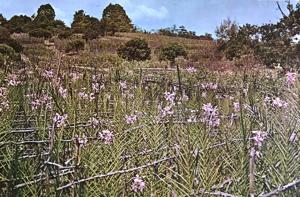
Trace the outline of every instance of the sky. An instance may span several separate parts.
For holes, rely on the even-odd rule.
[[[265,23],[276,22],[281,18],[281,14],[277,7],[276,0],[0,0],[0,12],[8,19],[14,15],[25,14],[29,16],[35,13],[40,5],[50,3],[56,12],[56,18],[65,21],[66,25],[70,25],[73,19],[73,15],[77,10],[82,9],[88,14],[100,19],[104,8],[110,3],[117,3],[123,6],[131,20],[136,26],[149,31],[173,26],[175,24],[178,26],[183,25],[189,30],[194,31],[199,35],[206,33],[210,33],[214,34],[215,29],[224,19],[229,18],[236,21],[240,25],[247,23],[260,25]],[[283,10],[287,13],[285,0],[278,0]],[[296,4],[300,0],[291,0],[291,3]]]

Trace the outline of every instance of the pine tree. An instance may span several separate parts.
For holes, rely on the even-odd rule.
[[[49,4],[45,4],[40,6],[37,12],[37,16],[35,17],[33,21],[35,28],[42,28],[50,30],[52,29],[54,24],[55,18],[55,11],[51,5]]]
[[[103,28],[101,28],[101,25],[98,19],[85,14],[84,10],[78,10],[80,11],[76,11],[74,15],[72,25],[71,23],[71,28],[74,33],[84,33],[84,34],[90,31],[96,32],[98,35],[102,34]]]
[[[100,21],[104,24],[105,28],[105,33],[106,35],[109,31],[110,32],[113,34],[116,32],[129,32],[133,29],[133,25],[131,24],[131,20],[127,15],[125,11],[121,5],[117,4],[109,4],[104,10],[102,16],[102,20]]]

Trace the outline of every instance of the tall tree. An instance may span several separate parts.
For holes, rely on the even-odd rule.
[[[85,27],[84,26],[86,15],[84,11],[85,10],[79,10],[77,11],[76,11],[73,17],[73,21],[71,25],[72,30],[77,33],[84,33],[80,31],[83,31]],[[78,29],[80,30],[77,30]],[[80,32],[77,32],[78,31]]]
[[[53,23],[54,28],[53,29],[53,33],[55,34],[59,34],[68,30],[68,28],[65,24],[64,21],[60,20],[55,20]]]
[[[97,18],[89,16],[90,15],[85,14],[84,10],[79,10],[75,12],[71,26],[72,31],[76,33],[86,33],[90,31],[96,32],[99,34],[101,34],[102,29],[99,21]]]
[[[237,35],[238,29],[239,28],[236,22],[228,18],[229,19],[224,20],[219,27],[218,26],[215,32],[217,37],[220,41],[225,41],[223,42],[229,41],[229,40]]]
[[[49,4],[45,4],[40,6],[37,12],[37,16],[33,20],[35,27],[40,28],[51,29],[55,20],[55,11],[51,5]]]
[[[128,32],[132,31],[133,27],[131,20],[127,15],[125,11],[121,5],[117,4],[109,4],[103,11],[101,23],[103,23],[105,27],[105,35],[107,32],[111,32],[113,34],[116,32]]]

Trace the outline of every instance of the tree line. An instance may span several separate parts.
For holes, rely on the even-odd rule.
[[[182,25],[178,27],[175,25],[171,26],[173,27],[163,28],[159,29],[157,32],[157,34],[162,35],[177,37],[181,37],[191,39],[211,40],[213,40],[212,35],[212,34],[207,33],[204,35],[199,35],[201,36],[196,35],[196,32],[194,31],[187,30],[185,26]]]
[[[65,23],[61,20],[55,19],[56,16],[55,11],[50,4],[46,4],[40,6],[37,11],[37,14],[30,17],[25,15],[16,15],[12,17],[8,20],[0,13],[0,27],[9,29],[10,33],[28,33],[33,36],[38,37],[42,37],[47,38],[52,36],[57,35],[61,37],[66,37],[71,34],[78,33],[85,34],[87,38],[93,38],[97,36],[102,35],[115,34],[115,32],[129,32],[133,30],[133,25],[130,19],[121,5],[117,4],[110,4],[103,10],[102,17],[100,20],[85,13],[84,10],[80,10],[76,11],[73,17],[73,21],[71,27],[67,27]]]
[[[50,4],[40,5],[37,11],[36,15],[29,16],[23,15],[15,15],[8,20],[0,13],[0,26],[8,29],[12,33],[28,33],[34,37],[41,37],[48,38],[54,35],[57,35],[61,38],[66,38],[73,34],[79,33],[84,35],[86,39],[94,39],[100,36],[113,35],[117,32],[137,32],[150,33],[140,29],[133,25],[131,20],[122,6],[118,4],[109,4],[103,11],[101,19],[89,15],[83,10],[79,10],[74,13],[73,17],[73,21],[70,28],[61,20],[55,19],[56,16],[55,11]],[[159,29],[156,33],[160,35],[163,35],[196,39],[201,39],[212,40],[211,34],[207,34],[199,36],[193,31],[189,31],[184,26],[180,26],[177,28],[175,24],[173,27]]]
[[[227,59],[232,60],[238,60],[245,56],[252,56],[254,57],[268,67],[272,67],[279,66],[288,68],[300,66],[300,41],[299,43],[300,35],[300,2],[294,6],[288,1],[287,6],[288,13],[286,14],[283,12],[278,2],[277,4],[280,11],[281,11],[282,17],[277,23],[264,24],[260,26],[256,25],[247,24],[240,26],[235,22],[228,19],[223,21],[221,25],[216,30],[216,35],[218,39],[219,46],[219,50],[224,52]]]

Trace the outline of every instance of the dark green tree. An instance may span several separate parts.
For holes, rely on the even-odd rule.
[[[171,26],[173,27],[163,28],[158,30],[158,34],[163,35],[177,37],[181,37],[193,39],[202,39],[202,36],[197,36],[195,31],[190,31],[185,28],[186,27],[182,25],[177,28],[177,26],[175,25]]]
[[[37,16],[35,17],[33,21],[35,28],[41,28],[45,29],[52,30],[53,26],[54,26],[55,18],[55,11],[51,5],[49,4],[45,4],[40,6],[37,12]]]
[[[288,1],[287,6],[288,13],[284,13],[279,4],[278,5],[282,14],[282,18],[277,23],[271,24],[265,24],[261,26],[256,26],[247,24],[243,26],[239,27],[229,20],[223,22],[216,32],[219,39],[219,49],[223,51],[226,57],[231,60],[241,58],[243,55],[252,54],[265,65],[269,67],[273,67],[279,65],[283,67],[289,67],[297,65],[300,65],[299,58],[299,52],[297,48],[297,43],[295,43],[293,37],[299,35],[300,29],[300,3],[295,7],[290,3]]]
[[[24,32],[28,32],[30,28],[30,23],[31,25],[32,20],[31,18],[25,15],[18,15],[20,16],[14,15],[7,23],[7,27],[12,33],[14,32],[19,33]]]
[[[55,20],[53,23],[54,26],[56,31],[61,31],[69,29],[68,28],[65,24],[65,22],[61,20]]]
[[[74,33],[84,33],[87,25],[85,24],[87,23],[86,20],[86,16],[84,12],[84,10],[78,10],[80,11],[76,11],[73,17],[73,21],[71,25],[71,28]]]
[[[166,60],[170,61],[170,66],[174,66],[175,64],[175,59],[180,56],[187,57],[187,53],[183,46],[180,46],[182,45],[176,43],[172,43],[161,49],[159,59],[162,60]]]
[[[259,39],[258,34],[258,27],[254,25],[247,24],[242,26],[241,26],[235,36],[231,37],[228,41],[224,42],[222,46],[224,50],[225,55],[227,59],[231,60],[242,57],[244,55],[253,54],[254,52],[255,47],[257,44]]]
[[[300,4],[298,3],[295,8],[289,1],[287,5],[288,14],[284,14],[278,3],[278,6],[282,14],[282,17],[278,23],[274,24],[267,24],[263,25],[259,28],[259,32],[261,37],[260,42],[256,45],[255,50],[255,56],[259,59],[265,64],[270,67],[277,65],[279,65],[285,68],[298,66],[298,68],[300,64],[299,59],[299,53],[297,48],[297,44],[292,37],[299,35],[300,29]]]
[[[19,53],[20,52],[23,50],[23,46],[17,41],[14,39],[10,37],[10,33],[8,29],[3,27],[0,27],[0,44],[4,44],[9,46],[13,48],[15,52]]]
[[[130,19],[121,5],[117,4],[109,4],[103,11],[101,22],[102,23],[104,24],[105,28],[105,34],[107,34],[109,32],[113,34],[114,34],[117,32],[129,32],[133,30],[133,26]]]
[[[236,22],[228,18],[222,22],[220,26],[218,26],[215,32],[216,35],[218,39],[218,41],[222,43],[222,44],[225,43],[231,39],[233,39],[237,34],[239,27]]]
[[[85,34],[91,31],[93,31],[94,34],[102,35],[103,33],[103,29],[101,26],[100,22],[97,18],[86,15],[84,11],[82,10],[78,10],[80,11],[76,11],[74,15],[72,24],[71,25],[72,32],[77,33],[81,33]]]
[[[148,45],[148,44],[145,40],[139,39],[134,39],[129,41],[123,45],[118,49],[118,55],[124,59],[126,59],[130,61],[136,60],[137,61],[144,61],[150,59],[151,51],[151,50]]]

